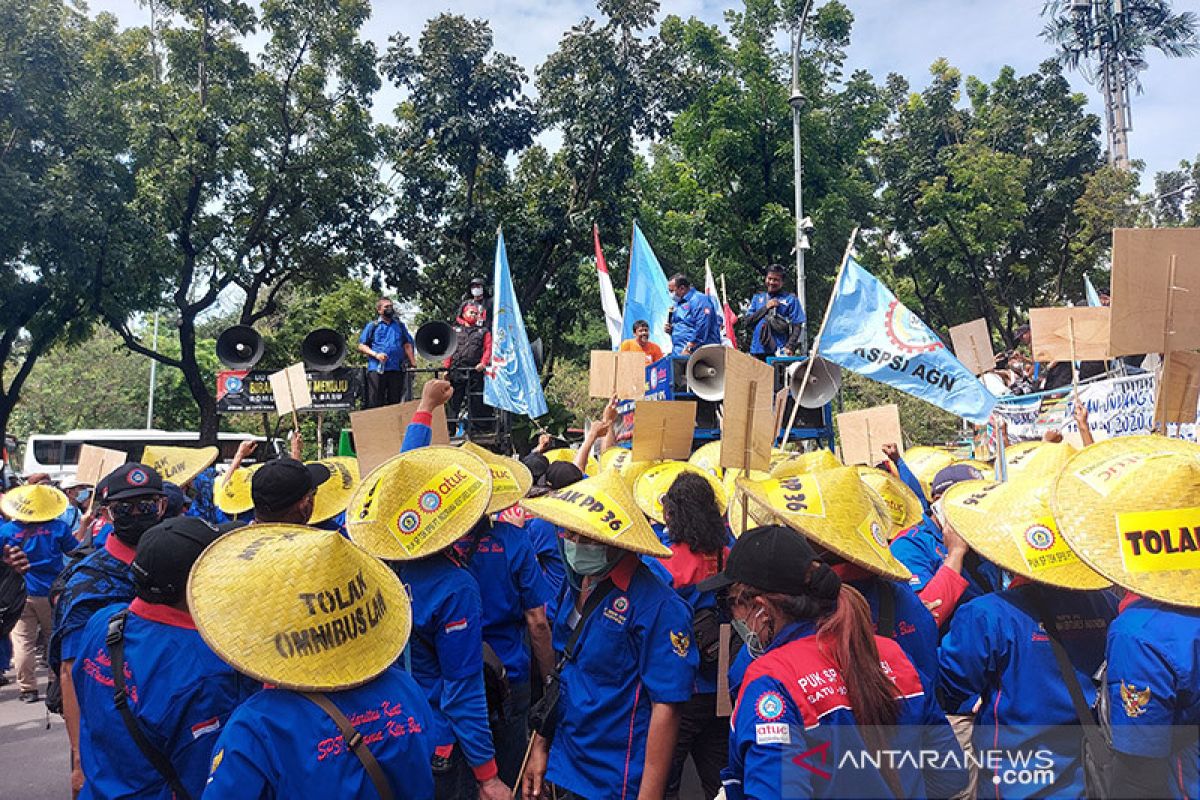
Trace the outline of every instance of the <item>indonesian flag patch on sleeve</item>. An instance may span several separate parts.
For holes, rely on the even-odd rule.
[[[191,727],[191,731],[194,741],[202,736],[218,731],[221,725],[219,718],[215,717],[195,724]]]

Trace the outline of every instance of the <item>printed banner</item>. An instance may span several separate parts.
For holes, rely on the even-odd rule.
[[[1080,401],[1087,405],[1089,427],[1096,441],[1119,436],[1151,434],[1154,424],[1156,378],[1152,372],[1097,381],[1080,385]],[[1053,391],[1031,395],[1002,398],[995,407],[995,414],[1004,418],[1007,423],[1009,443],[1040,440],[1047,431],[1058,431],[1065,435],[1079,433],[1074,418],[1074,404],[1071,387],[1065,387]],[[1168,431],[1178,438],[1195,439],[1195,423],[1181,426],[1170,426]]]
[[[216,397],[219,414],[275,412],[275,400],[269,379],[269,372],[261,370],[222,370],[217,373]],[[362,370],[358,368],[344,367],[328,372],[307,372],[308,387],[312,401],[311,410],[350,410],[354,408],[362,387]]]

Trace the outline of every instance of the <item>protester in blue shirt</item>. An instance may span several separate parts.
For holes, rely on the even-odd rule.
[[[721,343],[721,328],[723,316],[710,297],[695,290],[687,277],[677,273],[671,280],[669,287],[675,300],[670,317],[664,329],[672,337],[672,355],[689,355],[702,346]]]
[[[114,668],[120,652],[128,712],[147,743],[169,763],[175,780],[192,797],[199,797],[204,788],[216,737],[236,707],[261,688],[261,684],[243,676],[221,660],[201,639],[187,606],[185,591],[189,570],[202,551],[220,535],[216,528],[201,520],[179,516],[162,522],[141,536],[132,566],[137,595],[131,603],[111,606],[92,616],[81,635],[79,657],[73,665],[73,681],[80,708],[80,754],[87,779],[79,796],[84,799],[109,797],[172,798],[174,782],[158,770],[127,729],[130,721],[114,702]],[[121,631],[120,648],[108,640],[112,629]]]
[[[397,317],[393,301],[382,296],[376,303],[378,317],[364,328],[359,339],[358,350],[369,358],[368,364],[366,408],[373,408],[405,401],[411,398],[411,369],[416,367],[413,339],[406,327]]]
[[[0,551],[6,546],[20,548],[25,554],[30,568],[25,572],[26,600],[20,618],[12,633],[19,697],[22,702],[35,703],[39,698],[36,670],[36,648],[40,633],[48,636],[52,629],[52,608],[48,597],[51,584],[62,570],[65,554],[78,546],[70,525],[59,517],[69,502],[63,493],[49,485],[25,485],[8,491],[0,502],[0,509],[11,521],[0,526]]]
[[[113,525],[113,532],[100,549],[73,565],[63,576],[64,588],[54,605],[54,627],[47,650],[50,669],[61,678],[62,710],[72,748],[72,786],[75,791],[81,790],[85,777],[79,760],[79,710],[73,685],[72,666],[81,653],[81,639],[84,627],[96,612],[112,604],[131,602],[135,596],[135,588],[130,568],[137,544],[144,532],[160,522],[165,512],[166,504],[161,477],[147,465],[128,462],[101,480],[96,489],[96,501],[100,506],[102,516]]]
[[[726,798],[891,797],[948,797],[966,785],[962,752],[933,695],[900,647],[890,639],[873,635],[866,602],[854,589],[844,586],[831,567],[821,562],[805,538],[786,528],[773,526],[746,531],[733,547],[724,572],[699,588],[706,590],[728,589],[733,622],[752,657],[734,711],[728,766],[723,773]],[[882,750],[928,754],[926,758],[871,764],[846,760],[845,755]]]
[[[767,268],[765,276],[766,291],[754,294],[742,323],[750,328],[750,353],[764,360],[770,356],[794,356],[799,346],[805,314],[796,295],[783,290],[785,270],[779,265],[772,265]]]

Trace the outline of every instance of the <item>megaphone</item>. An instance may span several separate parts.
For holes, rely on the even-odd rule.
[[[227,366],[234,369],[249,369],[260,360],[264,353],[265,347],[262,337],[251,327],[244,325],[237,325],[224,330],[218,337],[216,345],[216,354],[220,361]]]
[[[814,358],[810,372],[807,363],[797,362],[790,365],[787,369],[787,374],[789,393],[803,408],[820,408],[829,402],[837,393],[841,384],[841,368],[819,356]],[[808,371],[808,382],[804,383],[805,372]]]
[[[421,325],[414,338],[415,348],[423,358],[434,361],[443,359],[453,354],[457,348],[457,336],[452,326],[446,322],[433,321]]]
[[[687,390],[703,400],[714,402],[723,401],[725,388],[725,347],[721,345],[706,345],[696,350],[688,360],[686,370]]]
[[[346,339],[334,329],[322,328],[310,332],[302,342],[301,352],[302,358],[307,368],[319,372],[330,372],[341,366],[347,353]]]

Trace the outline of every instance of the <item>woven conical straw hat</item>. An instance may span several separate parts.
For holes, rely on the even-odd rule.
[[[891,526],[892,538],[901,531],[918,524],[922,521],[924,513],[920,500],[905,483],[893,474],[869,466],[857,466],[859,476],[866,485],[877,493],[886,506]]]
[[[182,486],[194,479],[197,475],[216,461],[219,455],[219,449],[213,446],[198,448],[146,445],[143,451],[141,462],[157,472],[163,480]]]
[[[317,487],[313,511],[308,524],[316,524],[329,519],[345,511],[360,479],[357,459],[348,457],[335,457],[309,463],[319,463],[329,471],[330,477]]]
[[[709,472],[688,463],[667,461],[654,465],[641,474],[634,485],[633,493],[638,506],[646,515],[656,522],[664,524],[662,499],[678,477],[685,472],[696,474],[706,479],[712,488],[719,509],[723,515],[727,506],[724,489],[720,481]]]
[[[669,556],[671,551],[662,544],[654,533],[622,478],[611,471],[607,471],[541,497],[523,500],[521,504],[534,515],[598,542],[638,553],[657,556]]]
[[[492,497],[487,510],[489,514],[498,512],[514,505],[527,495],[533,484],[533,477],[528,468],[519,461],[492,452],[471,442],[463,442],[462,449],[477,456],[488,465],[492,476]]]
[[[27,523],[40,523],[56,519],[66,511],[69,501],[65,494],[52,486],[43,484],[27,484],[12,489],[5,493],[0,501],[0,510],[6,516],[17,521]]]

